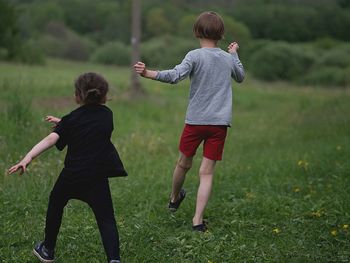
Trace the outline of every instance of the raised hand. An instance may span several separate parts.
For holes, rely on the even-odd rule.
[[[142,76],[145,74],[146,70],[146,65],[142,62],[137,62],[134,66],[135,71]]]
[[[145,64],[142,62],[137,62],[134,66],[135,71],[143,77],[153,79],[157,78],[156,77],[158,72],[156,71],[147,69]]]
[[[45,117],[45,121],[49,121],[48,122],[56,124],[61,121],[61,119],[53,116],[48,115],[48,116]]]
[[[237,42],[233,42],[229,44],[228,48],[228,52],[232,54],[232,53],[236,53],[239,48],[239,46]]]

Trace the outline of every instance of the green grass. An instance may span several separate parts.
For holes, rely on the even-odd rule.
[[[112,139],[119,151],[129,173],[129,178],[110,179],[116,216],[120,235],[123,262],[350,262],[350,239],[348,226],[350,222],[350,94],[349,90],[321,89],[291,86],[284,83],[267,83],[257,82],[249,78],[241,85],[234,87],[234,114],[233,127],[229,130],[223,161],[217,164],[213,193],[206,212],[210,231],[204,234],[191,232],[191,220],[193,216],[198,179],[197,173],[201,155],[200,148],[184,185],[189,194],[177,214],[171,214],[166,210],[170,190],[172,170],[178,155],[177,144],[182,129],[188,94],[188,82],[173,86],[147,80],[141,80],[149,94],[144,98],[130,99],[125,96],[129,79],[129,69],[56,61],[50,61],[46,67],[39,67],[0,63],[0,168],[4,174],[0,180],[0,262],[36,262],[31,253],[34,242],[43,238],[44,223],[49,193],[63,165],[64,154],[52,149],[35,160],[26,175],[6,176],[6,169],[21,158],[33,145],[50,131],[50,126],[42,121],[43,116],[49,114],[61,116],[75,108],[72,97],[74,78],[83,71],[97,71],[103,74],[113,86],[108,106],[114,111],[115,129]],[[57,262],[104,262],[105,258],[96,224],[92,212],[84,203],[73,200],[66,207],[56,250]]]

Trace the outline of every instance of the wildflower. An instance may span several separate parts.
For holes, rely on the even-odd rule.
[[[299,160],[297,164],[298,166],[306,170],[308,167],[309,163],[307,161],[303,160]]]
[[[332,236],[337,236],[337,230],[333,229],[334,230],[330,230],[332,231],[330,232]]]
[[[319,210],[315,212],[313,212],[310,214],[314,217],[318,217],[317,218],[321,217],[323,213],[321,212],[323,211]]]
[[[276,228],[275,228],[271,231],[276,234],[277,234],[281,232],[280,229]]]
[[[296,187],[294,189],[295,194],[296,193],[300,192],[300,188]]]
[[[348,224],[345,224],[341,227],[345,230],[348,230],[349,226]]]

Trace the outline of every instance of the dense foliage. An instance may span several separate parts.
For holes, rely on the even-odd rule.
[[[341,77],[319,79],[318,69],[330,75],[337,70],[337,76],[344,76],[350,66],[344,55],[346,43],[350,42],[350,3],[345,0],[237,0],[233,1],[225,0],[210,1],[206,0],[173,0],[169,1],[155,0],[142,1],[142,58],[154,67],[170,67],[181,61],[187,51],[199,45],[192,35],[192,26],[198,14],[205,10],[213,10],[218,12],[224,17],[226,30],[225,39],[220,42],[220,47],[225,48],[230,41],[238,41],[241,47],[240,53],[246,67],[253,72],[256,77],[267,80],[278,79],[313,84],[330,84],[348,86],[348,79]],[[45,55],[68,59],[85,61],[89,60],[100,63],[127,65],[130,42],[131,1],[125,0],[7,0],[0,0],[0,34],[0,59],[20,60],[31,63],[42,63]],[[335,55],[334,60],[340,58],[342,65],[328,65],[326,61],[332,58],[321,58],[328,52],[327,48],[321,49],[321,54],[316,54],[315,50],[319,51],[319,43],[329,41],[333,43],[329,57]],[[268,61],[268,67],[257,68]],[[262,42],[271,46],[260,45]],[[294,73],[296,69],[301,72]]]

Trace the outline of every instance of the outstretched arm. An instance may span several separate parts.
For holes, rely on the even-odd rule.
[[[27,167],[33,159],[49,148],[53,146],[58,140],[60,136],[56,133],[50,133],[50,134],[33,147],[19,163],[11,167],[8,171],[9,175],[10,174],[14,173],[21,169],[20,174],[22,174],[25,172]]]
[[[149,70],[146,67],[144,63],[140,62],[139,62],[134,65],[135,71],[141,75],[141,76],[152,79],[155,79],[159,81],[167,83],[174,84],[186,78],[190,73],[192,69],[192,58],[190,54],[191,53],[188,53],[180,64],[179,64],[172,69],[159,71]]]
[[[134,67],[135,71],[142,76],[146,78],[155,79],[158,73],[157,71],[147,69],[145,64],[143,62],[139,62],[134,65]]]
[[[245,76],[244,68],[238,56],[237,51],[239,48],[239,46],[237,42],[232,42],[228,47],[228,52],[232,55],[234,64],[233,66],[232,77],[233,78],[238,82],[242,82]]]

